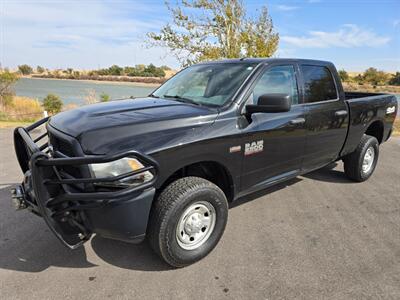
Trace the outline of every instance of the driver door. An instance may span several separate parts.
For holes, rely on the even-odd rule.
[[[294,176],[300,172],[305,146],[306,139],[304,107],[299,102],[299,92],[297,80],[297,66],[293,64],[287,64],[283,65],[278,65],[268,66],[256,81],[253,87],[249,101],[254,103],[246,103],[249,104],[256,104],[260,95],[271,93],[279,93],[290,94],[292,101],[291,110],[287,112],[269,113],[256,113],[251,115],[252,122],[246,127],[247,134],[245,134],[245,147],[241,183],[241,191],[253,191],[261,189],[271,183],[287,177]]]

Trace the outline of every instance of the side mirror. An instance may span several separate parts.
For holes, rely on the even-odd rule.
[[[291,108],[291,99],[290,95],[286,94],[270,93],[272,94],[264,94],[259,97],[257,105],[246,105],[246,113],[250,115],[254,113],[263,113],[288,112]]]

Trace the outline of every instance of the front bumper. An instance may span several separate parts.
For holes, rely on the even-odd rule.
[[[14,204],[20,209],[26,207],[36,214],[42,216],[51,230],[63,244],[72,249],[77,247],[89,239],[92,233],[97,233],[105,237],[132,242],[139,242],[144,238],[151,206],[155,192],[154,184],[157,180],[158,164],[151,157],[135,151],[131,151],[112,155],[99,155],[70,157],[57,150],[53,150],[48,142],[39,145],[47,135],[47,132],[34,139],[30,135],[31,131],[47,122],[47,117],[26,128],[16,128],[14,132],[14,144],[17,157],[25,178],[22,184],[16,188],[13,194]],[[82,172],[79,178],[68,172],[69,168],[87,168],[87,164],[110,162],[124,157],[132,157],[141,161],[145,165],[142,169],[117,176],[102,178],[93,178],[86,172]],[[116,181],[129,176],[133,176],[149,170],[154,177],[149,181],[136,186],[121,189],[98,189],[95,184]]]

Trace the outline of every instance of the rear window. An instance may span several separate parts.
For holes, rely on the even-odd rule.
[[[305,96],[305,102],[308,103],[338,99],[337,92],[333,78],[331,73],[327,67],[322,66],[302,65],[301,68],[304,80]]]

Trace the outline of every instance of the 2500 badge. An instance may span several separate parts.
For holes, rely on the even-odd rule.
[[[244,154],[245,156],[254,154],[263,151],[263,140],[259,140],[254,142],[248,143],[245,144],[245,150]]]

